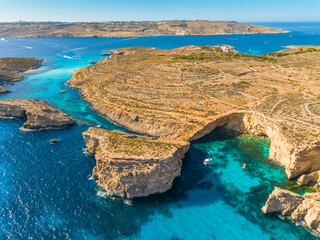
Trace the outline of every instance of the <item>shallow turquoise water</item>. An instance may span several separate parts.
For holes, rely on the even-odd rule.
[[[108,197],[104,191],[97,187],[91,175],[95,160],[82,153],[85,146],[81,133],[91,125],[99,124],[108,129],[126,130],[109,122],[90,109],[90,105],[82,101],[77,91],[71,89],[63,83],[72,76],[73,71],[88,64],[89,60],[97,60],[102,58],[99,53],[103,50],[129,46],[151,46],[161,48],[169,48],[192,44],[201,44],[205,45],[224,43],[236,46],[238,50],[257,54],[280,50],[281,46],[295,44],[320,44],[320,35],[301,31],[288,34],[270,35],[195,36],[142,38],[78,39],[11,39],[7,42],[0,42],[0,57],[9,56],[32,56],[44,59],[44,66],[34,72],[27,74],[25,80],[9,87],[14,92],[0,97],[0,99],[17,98],[33,98],[42,99],[63,110],[77,120],[78,125],[68,129],[25,132],[19,130],[24,120],[0,120],[0,239],[81,239],[248,239],[315,239],[303,227],[297,226],[288,220],[283,221],[276,215],[264,216],[260,210],[274,186],[288,186],[283,169],[267,160],[269,144],[265,139],[256,139],[246,136],[237,136],[218,130],[200,140],[192,143],[190,151],[183,161],[182,176],[175,181],[172,189],[167,193],[143,199],[128,201]],[[203,160],[208,157],[215,159],[207,166],[203,166]],[[51,138],[59,138],[59,143],[55,145],[48,144]],[[241,166],[244,162],[248,165],[244,171]],[[65,94],[59,94],[59,90],[66,90]]]

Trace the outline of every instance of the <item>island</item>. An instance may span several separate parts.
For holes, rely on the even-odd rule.
[[[67,22],[26,22],[0,23],[0,37],[4,37],[25,38],[30,37],[34,38],[45,37],[141,37],[165,35],[214,35],[237,34],[279,33],[283,33],[288,32],[283,30],[232,21],[217,21],[195,20],[191,20],[189,21],[126,21],[98,22],[77,22],[73,23]]]
[[[208,134],[219,126],[230,130],[269,138],[271,142],[269,159],[276,162],[284,167],[288,179],[299,178],[298,183],[319,189],[320,153],[320,87],[319,83],[320,61],[320,46],[288,46],[286,50],[274,53],[255,55],[239,53],[231,46],[225,45],[216,46],[189,46],[166,50],[162,50],[149,47],[135,47],[113,50],[111,56],[92,65],[77,70],[67,84],[79,90],[83,99],[91,104],[93,109],[110,120],[138,134],[121,133],[92,127],[83,133],[89,152],[95,156],[96,162],[93,175],[98,181],[99,186],[103,187],[110,195],[129,198],[141,197],[163,192],[170,188],[175,177],[180,175],[181,160],[188,149],[189,143]],[[306,225],[314,230],[318,229],[319,225],[314,223]],[[277,212],[270,207],[265,207],[264,213]],[[272,205],[275,201],[270,200],[267,205]]]
[[[39,100],[31,99],[14,99],[10,100],[0,100],[0,117],[3,118],[13,117],[16,118],[27,118],[27,121],[23,125],[24,129],[34,130],[38,130],[52,128],[62,128],[71,126],[76,123],[65,113],[51,106],[47,103],[43,101]]]
[[[38,68],[41,66],[42,60],[41,60],[34,58],[0,58],[0,84],[3,85],[5,84],[10,85],[14,84],[14,82],[23,80],[24,78],[21,74],[21,73]],[[0,94],[3,94],[11,92],[7,88],[0,87]]]

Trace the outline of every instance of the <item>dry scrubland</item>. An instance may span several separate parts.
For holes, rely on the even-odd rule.
[[[289,50],[260,56],[222,52],[219,47],[201,46],[189,46],[170,50],[159,50],[151,48],[130,48],[115,50],[113,56],[107,59],[101,60],[98,64],[81,69],[75,73],[69,84],[79,88],[85,99],[92,103],[93,107],[110,119],[136,132],[143,133],[170,139],[191,140],[197,132],[209,123],[227,113],[237,110],[256,110],[274,119],[279,118],[284,119],[282,129],[296,136],[292,139],[302,140],[311,136],[301,133],[301,127],[305,125],[318,130],[320,122],[318,109],[320,102],[320,89],[319,80],[320,56],[319,47],[295,47]],[[317,131],[310,131],[311,135],[317,137]],[[128,114],[123,123],[119,118],[120,113],[124,119]],[[308,127],[302,129],[308,132]],[[149,124],[143,125],[141,121]]]

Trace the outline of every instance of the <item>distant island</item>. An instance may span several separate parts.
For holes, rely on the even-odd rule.
[[[280,33],[288,32],[283,30],[232,21],[213,21],[199,20],[181,21],[175,20],[177,21],[131,21],[93,22],[76,22],[72,23],[68,22],[26,22],[0,23],[0,37],[26,38],[65,37],[140,37],[166,35],[215,35],[238,34]]]

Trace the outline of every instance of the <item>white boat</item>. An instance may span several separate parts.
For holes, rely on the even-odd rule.
[[[213,158],[206,158],[204,161],[205,166],[206,165],[213,160],[211,159]]]
[[[5,38],[1,38],[2,41],[6,41],[6,39]]]

